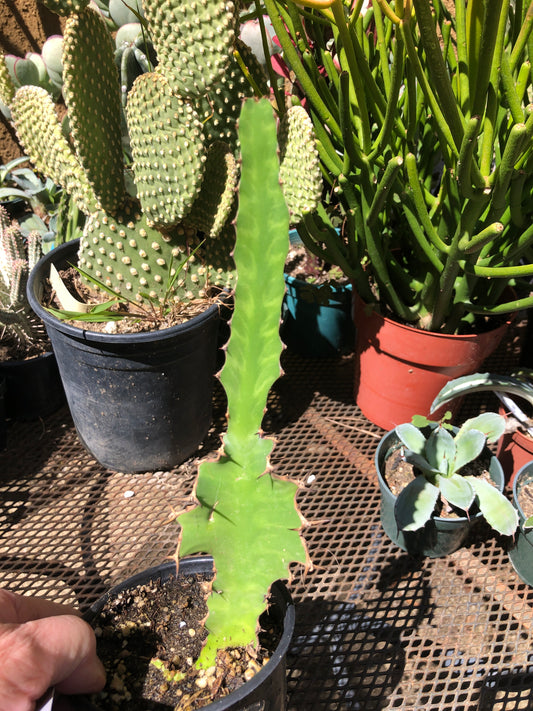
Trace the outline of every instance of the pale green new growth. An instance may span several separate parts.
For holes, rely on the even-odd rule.
[[[260,434],[269,389],[280,374],[279,359],[282,347],[279,335],[279,316],[284,290],[283,268],[288,248],[289,215],[279,183],[279,166],[275,124],[270,104],[265,99],[258,102],[249,100],[244,103],[239,128],[242,156],[237,223],[237,239],[234,257],[239,275],[226,362],[221,377],[228,399],[228,426],[219,460],[201,463],[195,490],[198,506],[178,517],[182,530],[178,553],[180,557],[197,552],[207,552],[214,556],[216,572],[206,625],[210,633],[198,664],[208,667],[213,664],[217,648],[255,644],[257,619],[265,607],[265,599],[272,582],[289,576],[289,564],[295,561],[306,564],[306,549],[299,532],[302,522],[295,503],[297,484],[272,475],[269,468],[269,458],[274,442]]]

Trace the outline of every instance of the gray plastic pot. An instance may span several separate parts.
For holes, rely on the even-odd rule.
[[[515,535],[515,539],[513,547],[509,551],[509,557],[516,572],[523,581],[530,586],[533,586],[533,530],[524,533],[523,526],[526,516],[518,500],[518,496],[522,488],[527,484],[533,484],[533,461],[530,461],[521,468],[517,473],[513,483],[513,502],[518,512],[519,518],[519,526]]]
[[[232,693],[204,707],[210,711],[286,711],[286,656],[293,635],[295,622],[295,612],[291,597],[285,585],[279,581],[272,586],[272,596],[268,614],[274,616],[283,624],[283,632],[279,643],[269,660],[251,680]],[[170,561],[144,571],[131,577],[113,588],[95,603],[85,617],[90,622],[94,620],[103,607],[108,597],[148,582],[160,579],[164,582],[177,573],[175,563]],[[213,558],[206,556],[184,558],[180,563],[180,575],[191,575],[203,573],[211,573],[213,569]],[[82,697],[70,697],[73,707],[77,711],[105,711]]]
[[[213,377],[215,372],[220,318],[217,304],[186,323],[163,330],[130,334],[108,334],[77,328],[52,316],[41,304],[44,280],[48,277],[52,262],[58,269],[77,261],[78,240],[64,244],[46,254],[33,269],[28,280],[28,298],[33,309],[44,322],[55,353],[69,408],[80,439],[89,452],[106,468],[129,473],[170,469],[190,456],[205,437],[211,422]]]
[[[429,557],[433,558],[447,556],[462,546],[474,525],[483,518],[480,511],[467,517],[449,518],[433,516],[424,527],[417,531],[409,531],[405,532],[398,529],[394,513],[397,498],[391,491],[387,484],[384,474],[386,460],[401,444],[399,439],[394,430],[390,430],[381,440],[375,453],[375,463],[381,495],[381,504],[380,513],[382,527],[391,540],[401,548],[412,555]],[[502,493],[505,483],[503,470],[497,458],[486,449],[490,456],[489,473],[498,490]]]

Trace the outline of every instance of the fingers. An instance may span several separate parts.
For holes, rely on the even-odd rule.
[[[19,626],[9,624],[0,626],[0,658],[3,662],[0,668],[0,708],[12,711],[26,711],[33,708],[33,702],[43,694],[47,688],[54,685],[64,693],[90,693],[100,690],[105,682],[105,672],[96,655],[94,632],[79,616],[61,615],[28,622]]]
[[[45,617],[68,614],[79,615],[79,612],[72,607],[50,601],[43,598],[39,598],[23,596],[4,589],[0,589],[0,623],[4,622],[17,623],[24,623],[28,621]]]

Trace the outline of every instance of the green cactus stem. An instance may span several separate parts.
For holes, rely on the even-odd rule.
[[[151,28],[152,39],[159,61],[159,71],[167,77],[174,93],[190,99],[206,94],[218,80],[222,78],[229,62],[236,36],[237,15],[236,6],[233,2],[224,0],[206,0],[202,2],[188,3],[181,0],[169,0],[163,4],[158,0],[143,0],[145,15]]]
[[[39,342],[46,340],[46,334],[42,323],[33,312],[26,297],[26,284],[29,273],[41,256],[41,246],[40,235],[36,232],[29,232],[26,248],[23,236],[17,221],[11,221],[5,209],[0,205],[0,324],[4,333],[11,337],[21,348],[30,353],[32,346]]]
[[[133,168],[139,197],[145,214],[152,223],[167,228],[174,226],[184,218],[189,211],[200,189],[207,158],[201,120],[193,107],[172,93],[167,79],[159,73],[148,73],[140,76],[134,83],[128,99],[127,113],[134,164]]]
[[[242,161],[237,220],[237,239],[234,258],[239,275],[226,362],[221,377],[228,399],[228,426],[219,459],[200,464],[195,490],[198,506],[178,516],[181,532],[177,557],[201,551],[214,555],[216,571],[206,624],[209,634],[197,664],[208,667],[214,663],[217,649],[256,643],[257,619],[265,607],[268,590],[276,579],[290,577],[289,566],[291,562],[307,563],[307,551],[300,533],[302,520],[295,503],[297,485],[272,473],[268,459],[275,442],[262,436],[261,425],[269,390],[280,374],[279,358],[282,346],[279,335],[279,315],[284,292],[283,270],[288,248],[289,215],[280,185],[275,121],[269,101],[247,100],[243,106],[239,127]]]
[[[114,48],[110,35],[100,14],[90,7],[82,12],[70,16],[66,24],[63,49],[64,77],[63,91],[69,110],[69,120],[71,132],[77,155],[95,192],[99,204],[104,210],[115,211],[124,200],[123,162],[121,136],[121,95],[118,75],[114,60]],[[93,120],[96,113],[98,120]]]

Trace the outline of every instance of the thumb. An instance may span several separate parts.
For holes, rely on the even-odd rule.
[[[61,615],[31,621],[18,626],[13,625],[0,640],[0,647],[5,649],[2,675],[7,683],[11,685],[14,698],[28,698],[34,700],[40,697],[48,687],[55,685],[62,693],[91,693],[99,690],[105,685],[105,673],[102,665],[96,655],[96,645],[94,633],[88,624],[78,617],[70,615]]]

